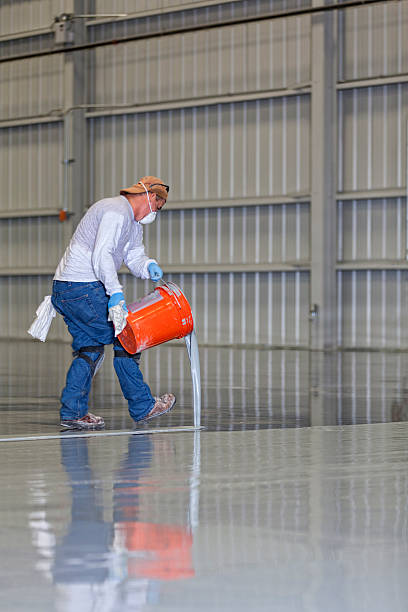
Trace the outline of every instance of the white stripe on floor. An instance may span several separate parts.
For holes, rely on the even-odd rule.
[[[8,442],[31,441],[44,440],[63,439],[67,439],[85,437],[92,437],[101,436],[106,437],[110,436],[137,435],[161,433],[193,432],[204,428],[202,427],[186,426],[184,427],[165,428],[157,429],[129,430],[121,431],[101,431],[79,432],[77,429],[75,434],[73,430],[67,430],[66,432],[54,435],[40,435],[20,437],[12,437],[0,438],[0,442]]]

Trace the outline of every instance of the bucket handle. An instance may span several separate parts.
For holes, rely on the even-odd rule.
[[[167,282],[162,280],[162,286],[168,289],[169,292],[173,295],[174,299],[177,303],[178,306],[181,311],[182,309],[182,307],[178,299],[176,293],[175,295],[174,289],[173,291],[169,285],[170,282],[170,285],[174,284],[169,281]]]

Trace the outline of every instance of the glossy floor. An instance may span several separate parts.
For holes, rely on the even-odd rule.
[[[403,421],[408,419],[408,353],[343,352],[328,353],[288,350],[241,350],[222,348],[206,348],[200,350],[202,393],[202,424],[210,431],[298,427],[316,425],[335,425]],[[21,435],[35,433],[52,433],[58,430],[59,396],[71,358],[69,344],[48,342],[0,342],[0,435]],[[177,395],[177,404],[172,412],[154,423],[167,426],[193,425],[192,387],[187,350],[181,340],[177,346],[165,345],[145,352],[142,357],[141,368],[155,395],[170,391]],[[112,367],[112,350],[107,347],[105,361],[94,380],[90,406],[91,411],[104,417],[109,429],[131,428],[133,423],[127,414],[127,407]]]
[[[8,440],[0,443],[0,609],[10,611],[59,611],[250,610],[341,612],[407,610],[408,518],[408,424],[402,422],[407,416],[406,354],[352,353],[323,355],[304,351],[244,351],[220,349],[202,350],[203,422],[207,429],[200,432],[85,437],[15,442],[11,437],[35,434],[59,434],[57,414],[59,392],[71,354],[65,344],[1,343],[0,434]],[[155,393],[172,389],[178,396],[177,408],[153,424],[162,428],[192,424],[191,389],[185,348],[167,346],[149,352],[142,367]],[[109,363],[94,380],[92,408],[105,416],[109,430],[130,429],[131,424]]]

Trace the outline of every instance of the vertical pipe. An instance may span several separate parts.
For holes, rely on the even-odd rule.
[[[408,260],[408,118],[406,124],[406,199],[405,208],[405,233],[406,231],[405,240],[405,260]]]
[[[334,169],[336,164],[335,147],[335,128],[337,112],[336,107],[337,36],[336,21],[331,14],[317,14],[312,17],[311,28],[311,78],[312,82],[311,103],[311,141],[310,145],[311,169],[310,240],[310,311],[313,315],[310,319],[310,347],[317,349],[332,348],[335,344],[335,321],[333,315],[335,308],[335,261],[336,221],[335,212],[336,206]],[[313,6],[317,6],[317,1],[313,0]]]

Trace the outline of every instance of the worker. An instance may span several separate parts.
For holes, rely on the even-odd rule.
[[[169,188],[159,178],[147,175],[135,184],[121,190],[119,196],[102,199],[93,204],[82,218],[57,268],[54,278],[51,302],[57,312],[63,316],[73,340],[73,360],[66,377],[66,385],[62,392],[60,416],[62,427],[72,429],[103,429],[105,425],[103,418],[88,412],[88,401],[92,379],[102,362],[104,355],[104,345],[114,344],[114,367],[124,396],[128,401],[129,413],[135,422],[145,421],[169,412],[177,400],[171,392],[154,398],[144,379],[139,368],[140,354],[131,355],[123,349],[116,337],[125,328],[128,310],[117,272],[124,262],[133,275],[143,279],[160,280],[164,274],[157,262],[145,254],[143,242],[143,225],[154,221],[158,212],[166,204]]]

